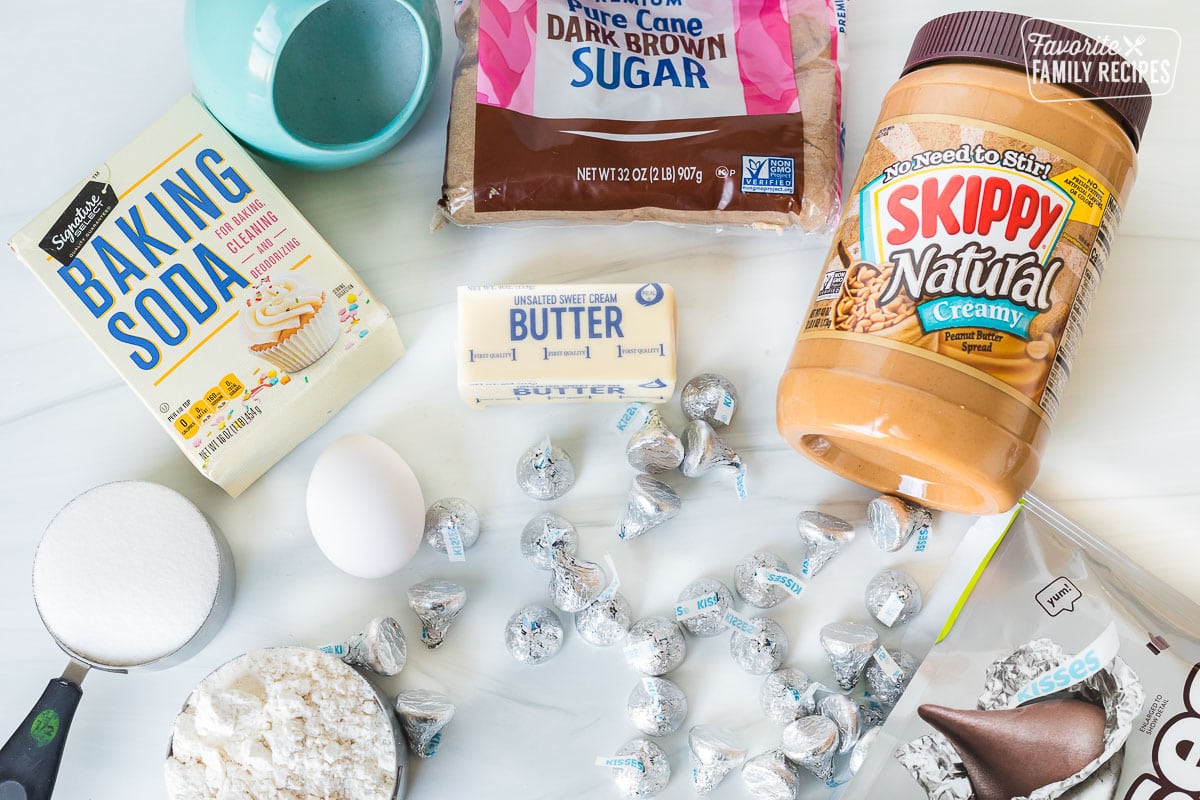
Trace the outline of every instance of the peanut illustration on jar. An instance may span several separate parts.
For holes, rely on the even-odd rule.
[[[879,264],[853,259],[840,239],[837,244],[837,253],[846,272],[842,291],[834,305],[833,318],[833,329],[863,333],[876,333],[912,321],[916,302],[907,295],[901,294],[892,301],[880,304],[879,299],[891,279],[896,266],[890,263]],[[909,325],[913,329],[902,334],[897,329],[896,338],[902,341],[913,341],[922,334],[918,326]]]

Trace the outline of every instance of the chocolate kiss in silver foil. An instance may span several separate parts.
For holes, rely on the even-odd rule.
[[[625,638],[632,622],[630,603],[620,593],[616,593],[610,599],[597,601],[575,614],[574,620],[576,629],[583,640],[595,646],[610,646]]]
[[[870,728],[861,734],[851,753],[847,763],[850,774],[855,776],[869,755],[871,748],[879,734],[881,727],[876,726]]]
[[[841,518],[813,510],[806,510],[797,515],[798,532],[806,547],[809,574],[814,575],[838,553],[842,545],[853,540],[855,533],[853,526]]]
[[[736,591],[745,602],[758,608],[771,608],[781,603],[789,596],[787,590],[778,584],[759,579],[755,573],[763,569],[785,572],[791,571],[786,562],[775,554],[765,551],[748,554],[737,563],[734,570]]]
[[[536,605],[529,605],[514,613],[506,623],[505,634],[505,643],[513,657],[520,662],[530,664],[539,664],[553,657],[561,648],[564,636],[563,628],[557,616],[551,609]]]
[[[527,450],[518,460],[516,468],[516,476],[518,484],[524,493],[533,499],[548,500],[559,498],[573,486],[575,481],[575,469],[570,456],[547,437],[538,444]]]
[[[859,704],[846,695],[834,693],[826,695],[817,703],[817,714],[826,717],[835,723],[838,729],[839,739],[838,753],[847,753],[857,743],[862,729],[862,719]]]
[[[465,587],[460,584],[440,579],[430,579],[416,584],[408,589],[408,603],[422,623],[421,639],[427,648],[435,649],[441,645],[452,623],[464,606],[467,598]]]
[[[645,475],[637,475],[634,479],[629,495],[625,511],[619,523],[618,533],[621,539],[632,539],[672,519],[679,514],[681,507],[681,498],[673,488],[662,482]]]
[[[870,626],[852,622],[827,623],[820,631],[820,641],[829,658],[834,675],[840,687],[848,691],[856,685],[865,666],[880,643],[879,634]]]
[[[630,627],[626,640],[624,654],[630,666],[642,673],[653,676],[663,675],[678,667],[683,661],[686,654],[686,642],[680,629],[675,622],[660,616],[651,616],[639,620]]]
[[[932,520],[931,513],[928,509],[895,496],[882,495],[869,502],[867,510],[867,523],[873,540],[878,548],[887,552],[893,552],[902,548],[918,532],[931,526]]]
[[[354,635],[344,644],[321,648],[326,652],[336,655],[347,664],[360,667],[382,676],[393,676],[400,673],[406,662],[406,640],[398,622],[393,617],[379,617],[370,621],[363,632]]]
[[[479,538],[480,518],[474,507],[465,500],[455,497],[438,499],[427,509],[424,525],[424,537],[427,544],[436,551],[450,556],[451,560],[461,560],[463,551],[473,546]]]
[[[678,730],[687,714],[688,706],[686,695],[679,686],[669,679],[656,677],[644,677],[632,690],[627,700],[626,713],[633,725],[641,732],[651,736],[662,736]]]
[[[777,748],[760,754],[746,761],[742,768],[741,776],[752,797],[756,800],[797,800],[800,786],[800,775],[796,767],[785,755],[782,749]]]
[[[401,692],[396,698],[394,705],[410,749],[417,756],[427,758],[435,755],[441,739],[441,731],[453,717],[456,709],[446,696],[441,693],[420,689]]]
[[[889,627],[907,622],[922,609],[922,594],[919,585],[912,576],[900,570],[884,569],[871,578],[865,590],[865,603],[868,611],[883,624]]]
[[[814,714],[816,709],[810,677],[801,670],[793,668],[781,668],[769,673],[760,690],[760,703],[764,712],[768,718],[781,725],[785,725],[799,718]]]
[[[756,675],[764,675],[778,668],[786,657],[788,649],[788,639],[782,627],[773,619],[766,617],[756,617],[749,620],[755,628],[755,634],[748,634],[738,630],[734,630],[730,639],[730,653],[736,663],[746,672]]]
[[[697,793],[703,795],[712,791],[730,772],[744,764],[748,751],[738,743],[733,734],[721,728],[708,725],[698,725],[691,728],[688,735],[693,784]]]
[[[870,692],[879,703],[886,707],[894,706],[911,680],[919,664],[914,656],[905,651],[889,649],[887,651],[902,672],[898,679],[893,679],[892,675],[884,671],[874,658],[866,666],[865,677]]]
[[[642,426],[631,438],[626,447],[626,454],[629,462],[636,470],[651,474],[657,474],[673,470],[679,466],[684,456],[684,448],[680,438],[667,427],[659,411],[652,409],[648,413]]]
[[[824,716],[816,715],[802,718],[791,723],[784,728],[781,745],[783,751],[789,760],[809,770],[821,781],[828,781],[833,776],[833,758],[838,749],[839,741],[839,731],[836,723]]]
[[[704,373],[693,378],[686,383],[681,391],[681,407],[686,416],[693,420],[702,420],[715,427],[723,427],[729,423],[737,407],[738,399],[737,391],[731,381],[718,373]]]
[[[574,555],[577,550],[579,538],[575,526],[567,519],[551,511],[534,516],[523,529],[520,542],[521,552],[523,556],[539,569],[548,570],[553,569],[552,550],[560,550],[569,555]]]
[[[665,788],[670,778],[670,764],[667,754],[654,742],[640,737],[627,743],[616,752],[615,757],[635,760],[643,766],[641,770],[628,766],[613,768],[613,777],[618,789],[624,796],[632,798],[643,798],[655,796]]]
[[[740,472],[744,467],[741,457],[718,436],[711,425],[703,420],[692,420],[685,429],[682,438],[685,454],[679,468],[685,476],[693,478],[698,477],[714,467],[726,466]]]
[[[682,603],[708,596],[716,595],[711,604],[706,610],[679,620],[679,624],[691,633],[699,637],[709,637],[718,635],[726,630],[723,620],[725,612],[732,605],[732,592],[728,586],[716,579],[702,578],[689,583],[678,595],[678,602]]]
[[[559,609],[571,613],[581,611],[595,601],[605,587],[606,577],[603,568],[596,563],[578,559],[561,551],[556,550],[552,553],[553,567],[549,588],[552,604]]]

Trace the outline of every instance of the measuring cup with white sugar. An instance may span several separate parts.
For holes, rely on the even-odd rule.
[[[119,673],[172,667],[199,651],[216,634],[232,602],[235,580],[232,555],[222,535],[190,501],[172,490],[149,482],[127,481],[102,485],[77,496],[54,517],[43,534],[33,564],[33,592],[38,611],[49,633],[71,659],[62,677],[52,679],[24,721],[0,751],[0,800],[48,800],[52,795],[69,728],[82,694],[81,684],[89,668]]]

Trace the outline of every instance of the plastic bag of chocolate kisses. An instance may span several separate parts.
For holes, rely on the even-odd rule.
[[[1200,607],[1034,498],[1029,496],[1010,516],[982,518],[976,526],[994,526],[998,538],[932,649],[875,740],[856,777],[839,792],[842,800],[886,797],[890,800],[1026,800],[1181,800],[1200,797]]]

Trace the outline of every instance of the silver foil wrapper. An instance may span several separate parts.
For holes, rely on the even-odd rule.
[[[630,605],[621,593],[616,593],[609,599],[596,601],[574,615],[575,627],[583,640],[594,646],[609,646],[617,643],[625,638],[632,623],[632,615]]]
[[[505,642],[509,651],[516,660],[528,664],[537,664],[545,662],[557,654],[563,644],[564,632],[558,617],[551,609],[536,605],[529,605],[519,610],[510,617],[506,624],[505,633]]]
[[[839,733],[837,724],[825,716],[815,715],[802,718],[791,723],[785,727],[782,735],[781,748],[789,760],[811,772],[822,782],[830,780],[833,775],[833,757],[837,753],[839,744]]]
[[[321,648],[326,652],[336,655],[347,664],[365,669],[382,676],[394,676],[401,672],[406,663],[407,651],[405,636],[398,622],[392,617],[379,617],[370,621],[363,632],[354,635],[345,643]]]
[[[685,453],[679,468],[686,477],[696,478],[715,467],[727,467],[736,472],[744,471],[744,465],[740,456],[718,436],[711,425],[703,420],[692,420],[684,430],[682,438]]]
[[[851,753],[847,763],[847,767],[851,775],[856,775],[869,755],[871,749],[881,730],[881,726],[873,726],[861,734]]]
[[[567,519],[551,511],[534,516],[523,529],[520,541],[521,554],[536,567],[547,571],[553,569],[553,551],[557,550],[573,556],[577,551],[579,538],[575,526]]]
[[[806,510],[797,515],[797,527],[799,535],[806,548],[809,575],[815,575],[837,554],[845,543],[853,540],[855,532],[851,524],[838,517],[813,510]]]
[[[793,668],[781,668],[769,673],[760,690],[760,704],[766,716],[777,724],[786,725],[796,719],[814,714],[816,710],[813,682],[809,676],[801,670]]]
[[[797,768],[785,755],[782,749],[776,748],[760,754],[746,761],[741,770],[742,779],[754,800],[797,800],[800,788],[800,775]]]
[[[646,675],[657,676],[665,674],[678,667],[683,661],[686,654],[686,642],[682,632],[675,622],[660,616],[651,616],[639,620],[631,626],[627,635],[624,650],[626,660],[633,668]]]
[[[616,752],[615,757],[637,764],[637,767],[630,764],[612,768],[613,779],[618,789],[626,798],[644,798],[656,796],[666,787],[670,777],[670,764],[667,754],[654,742],[640,737],[627,743]]]
[[[543,441],[527,450],[517,462],[516,471],[517,483],[525,494],[536,500],[550,500],[562,497],[575,483],[575,471],[573,463],[566,451],[555,445],[547,437]]]
[[[718,373],[703,373],[689,380],[681,390],[681,406],[684,413],[690,420],[702,420],[715,427],[723,427],[730,422],[738,404],[738,393],[731,381]]]
[[[874,699],[886,708],[894,706],[911,680],[919,665],[916,658],[906,651],[889,649],[887,651],[901,671],[900,677],[894,679],[892,675],[884,670],[874,658],[869,662],[865,671],[865,677],[868,688]]]
[[[790,568],[782,558],[770,552],[761,551],[747,555],[736,564],[734,571],[736,591],[743,601],[758,608],[771,608],[783,602],[789,595],[788,591],[780,585],[768,582],[757,577],[756,572],[762,568],[782,572],[791,572]]]
[[[747,751],[728,730],[708,725],[697,725],[690,729],[688,736],[693,785],[696,792],[701,795],[707,794],[717,787],[731,771],[739,767],[745,762]]]
[[[880,644],[878,632],[870,626],[852,622],[839,622],[826,625],[820,630],[820,642],[828,657],[837,682],[843,689],[849,691],[857,684],[867,663]]]
[[[430,579],[411,586],[407,592],[409,604],[422,624],[421,640],[427,647],[434,650],[441,645],[451,625],[464,606],[467,598],[465,587],[460,584],[440,579]]]
[[[919,583],[910,575],[900,570],[884,569],[871,578],[865,590],[865,603],[868,611],[883,624],[889,627],[907,622],[922,609],[922,595]]]
[[[1142,711],[1145,698],[1140,680],[1122,658],[1116,656],[1109,666],[1085,680],[1068,687],[1064,692],[1103,708],[1106,719],[1102,754],[1080,770],[1066,779],[1040,787],[1027,800],[1111,800],[1115,793],[1125,743]],[[967,800],[974,797],[969,778],[958,754],[948,740],[939,733],[935,732],[900,746],[893,755],[922,786],[930,797],[940,800]],[[984,711],[1010,708],[1019,691],[1033,679],[1069,661],[1071,655],[1051,639],[1035,639],[1019,647],[1010,655],[993,663],[986,672],[983,690],[976,707]]]
[[[923,529],[927,532],[932,523],[931,513],[928,509],[895,496],[882,495],[869,502],[867,510],[867,525],[873,540],[878,548],[887,552],[893,552],[903,548],[912,537]]]
[[[688,712],[688,703],[685,693],[677,684],[667,678],[651,677],[643,677],[630,693],[626,706],[626,713],[633,725],[642,733],[652,736],[661,736],[673,733],[679,729]]]
[[[726,630],[723,620],[725,612],[732,604],[732,592],[727,585],[717,579],[703,578],[689,583],[678,595],[678,602],[683,603],[711,596],[711,605],[705,610],[683,618],[678,621],[687,631],[699,637],[709,637],[719,635]]]
[[[631,438],[626,447],[626,454],[629,464],[639,471],[654,475],[678,468],[684,457],[684,447],[680,438],[668,428],[660,412],[652,409],[648,413],[643,425]]]
[[[447,555],[452,560],[462,560],[464,552],[475,544],[479,537],[480,527],[480,518],[475,508],[465,500],[455,497],[438,499],[427,509],[424,524],[424,540],[433,550]]]
[[[552,604],[559,609],[571,613],[581,611],[596,600],[606,585],[606,578],[603,568],[596,563],[578,559],[561,551],[556,550],[552,554],[553,569],[549,585],[549,592]]]
[[[427,690],[418,689],[402,692],[396,697],[394,706],[410,749],[417,756],[427,758],[435,755],[441,740],[441,732],[454,716],[456,708],[444,694]]]
[[[833,693],[825,696],[817,703],[817,714],[826,717],[835,723],[838,729],[839,739],[838,753],[848,753],[854,746],[860,737],[863,725],[862,714],[858,703],[846,695]]]
[[[672,519],[679,514],[681,507],[681,497],[671,486],[645,475],[639,475],[634,478],[628,498],[625,511],[618,525],[618,532],[621,539],[630,539],[635,538]]]
[[[746,672],[756,675],[765,675],[778,668],[786,657],[788,650],[788,639],[782,627],[773,619],[766,617],[756,617],[749,620],[756,630],[752,635],[735,629],[731,635],[729,649],[734,661]]]

